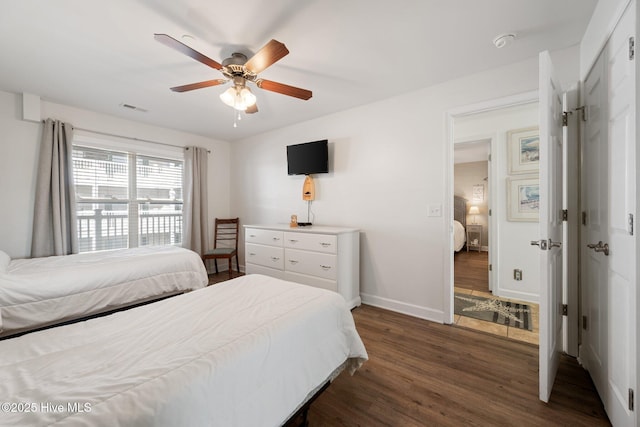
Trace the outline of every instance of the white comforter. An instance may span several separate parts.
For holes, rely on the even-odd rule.
[[[457,252],[463,248],[466,241],[466,232],[464,227],[458,220],[454,220],[453,228],[454,242],[454,251]]]
[[[156,296],[201,288],[207,285],[207,274],[201,259],[195,252],[174,246],[161,246],[109,251],[63,256],[14,260],[9,263],[5,274],[0,274],[0,332],[8,333],[104,311]]]
[[[0,396],[18,409],[31,404],[33,411],[0,411],[0,425],[168,426],[276,426],[285,421],[307,395],[330,376],[346,360],[351,373],[367,359],[367,354],[354,325],[353,319],[342,297],[333,292],[259,275],[250,275],[172,298],[100,318],[0,341]]]

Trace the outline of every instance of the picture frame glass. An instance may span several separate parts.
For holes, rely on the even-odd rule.
[[[539,148],[540,142],[539,131],[537,127],[528,128],[509,131],[507,137],[508,146],[509,174],[528,174],[537,172],[539,168]]]
[[[539,221],[540,197],[539,177],[535,176],[526,176],[528,177],[517,178],[511,177],[507,178],[508,204],[508,221],[518,221],[535,222]]]

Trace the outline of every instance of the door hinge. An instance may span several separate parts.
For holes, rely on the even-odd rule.
[[[491,270],[492,272],[492,264],[489,264],[488,268],[490,272]]]
[[[586,108],[585,106],[581,106],[576,108],[575,107],[574,111],[580,111],[581,113],[581,120],[586,122],[587,120],[586,112]]]
[[[567,209],[563,209],[562,212],[562,221],[568,221],[568,211]]]
[[[562,307],[562,314],[563,316],[567,316],[568,314],[568,306],[567,304],[563,304]]]
[[[567,127],[568,125],[568,117],[571,112],[563,112],[562,115],[562,125],[563,127]]]
[[[629,214],[628,216],[629,234],[633,236],[634,234],[634,216],[633,214]]]
[[[491,161],[491,154],[488,154],[488,161]]]
[[[587,330],[588,323],[587,322],[587,316],[584,316],[583,314],[582,319],[582,328],[585,330]]]
[[[629,389],[628,404],[628,408],[630,411],[634,411],[634,390],[630,388]]]
[[[633,60],[635,56],[635,39],[634,37],[630,37],[629,40],[629,60]]]
[[[490,216],[492,216],[492,211],[493,210],[489,209],[488,214]]]
[[[582,225],[586,225],[587,223],[587,215],[585,211],[582,211]]]

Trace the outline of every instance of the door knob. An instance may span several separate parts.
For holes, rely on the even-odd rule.
[[[540,246],[538,247],[542,250],[547,250],[547,240],[542,240],[538,241],[532,241],[531,240],[530,245],[535,246]]]
[[[604,242],[600,241],[596,244],[587,244],[587,248],[594,249],[595,252],[601,252],[605,254],[605,256],[609,256],[609,247],[607,243],[602,244]]]
[[[549,249],[553,248],[554,247],[561,247],[562,245],[562,243],[560,242],[553,242],[550,238],[549,240]]]

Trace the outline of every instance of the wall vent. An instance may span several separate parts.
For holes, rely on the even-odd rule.
[[[130,104],[124,103],[123,103],[119,105],[121,106],[121,107],[132,110],[146,113],[149,110],[142,108]]]

